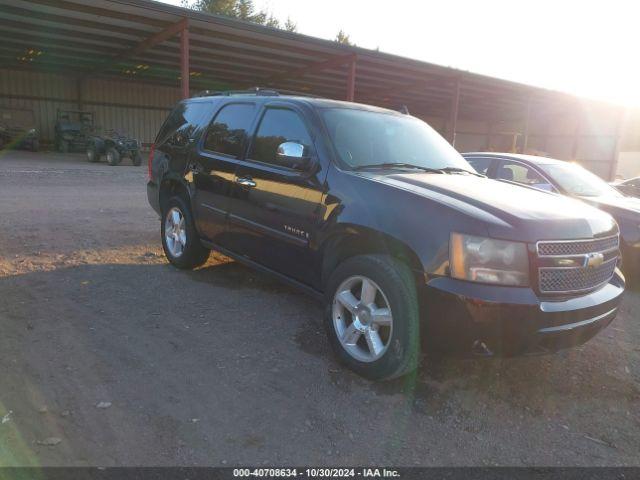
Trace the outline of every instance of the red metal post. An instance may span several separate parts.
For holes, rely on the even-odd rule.
[[[346,101],[353,102],[355,98],[355,93],[356,71],[356,64],[357,60],[355,56],[354,58],[348,66],[349,70],[348,73],[347,86],[347,90]]]
[[[190,71],[189,48],[189,33],[188,24],[185,23],[185,25],[180,34],[181,40],[181,84],[182,98],[185,99],[190,97],[190,90],[189,85]]]
[[[521,153],[525,154],[527,149],[528,145],[530,126],[530,122],[532,102],[532,94],[529,94],[527,98],[525,120],[524,124],[523,141],[522,149]]]
[[[611,181],[615,180],[617,172],[621,143],[622,143],[622,138],[627,117],[627,108],[622,107],[619,112],[616,127],[614,139],[614,145],[613,152],[609,174],[609,180]]]
[[[575,125],[573,135],[571,151],[570,160],[576,160],[577,158],[579,146],[581,132],[583,129],[583,119],[584,113],[581,109],[579,102],[577,105],[575,116]]]
[[[448,128],[448,140],[452,146],[455,146],[455,135],[457,124],[459,106],[460,96],[460,78],[457,78],[454,85],[454,89],[453,93],[450,116]]]

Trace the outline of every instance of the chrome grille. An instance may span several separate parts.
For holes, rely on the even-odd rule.
[[[618,236],[600,239],[574,242],[540,242],[538,245],[538,254],[541,256],[559,256],[582,255],[597,252],[601,252],[613,250],[618,248],[619,244]]]
[[[560,269],[561,268],[541,268],[539,272],[540,291],[550,293],[567,292],[589,290],[609,281],[613,275],[617,262],[617,257],[597,267],[592,268],[584,267]]]
[[[578,241],[548,241],[538,242],[537,249],[539,261],[538,276],[539,290],[543,293],[570,293],[581,292],[594,289],[608,282],[614,274],[619,255],[619,236],[614,236],[601,239]],[[593,263],[589,265],[589,258],[598,255],[601,264]],[[573,265],[569,267],[561,265],[568,263]]]

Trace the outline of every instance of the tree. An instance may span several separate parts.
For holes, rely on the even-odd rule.
[[[297,32],[297,25],[296,23],[292,21],[290,17],[287,17],[287,19],[284,25],[284,30],[288,31],[289,32]]]
[[[347,34],[341,29],[337,34],[335,40],[338,43],[351,46],[354,46],[355,44],[351,42],[350,38],[351,37]]]
[[[253,0],[182,0],[183,6],[204,12],[221,15],[275,28],[283,28],[288,31],[295,32],[297,28],[296,24],[288,18],[284,26],[281,26],[280,21],[267,10],[257,10]]]

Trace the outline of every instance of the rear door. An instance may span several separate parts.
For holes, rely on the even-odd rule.
[[[248,135],[255,117],[256,107],[253,102],[232,101],[221,106],[213,118],[192,156],[189,168],[194,188],[194,209],[197,228],[203,237],[221,246],[234,249],[227,236],[226,221],[235,187],[235,174],[236,168],[245,151]]]
[[[309,285],[314,271],[312,255],[309,247],[317,220],[318,208],[323,191],[322,171],[316,158],[310,166],[303,170],[282,163],[275,154],[279,145],[286,142],[301,143],[312,158],[316,157],[312,131],[305,119],[303,112],[293,105],[279,100],[267,104],[263,107],[245,160],[239,164],[236,172],[237,192],[234,196],[229,218],[229,229],[234,238],[234,250],[243,255],[273,270]]]

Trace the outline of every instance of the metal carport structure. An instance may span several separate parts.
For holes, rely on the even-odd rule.
[[[74,100],[79,107],[90,105],[124,108],[133,101],[99,101],[91,97],[89,83],[99,81],[104,89],[109,82],[128,82],[133,85],[143,85],[167,92],[165,100],[147,106],[163,111],[179,98],[199,90],[238,89],[258,86],[356,101],[394,108],[406,105],[413,114],[427,120],[461,150],[489,148],[545,152],[561,158],[579,160],[603,176],[614,174],[623,115],[622,109],[561,93],[356,47],[146,0],[4,0],[0,6],[0,62],[6,78],[28,72],[62,75],[66,78],[64,101]],[[54,101],[56,95],[32,93],[23,85],[19,88],[0,88],[0,100]]]

